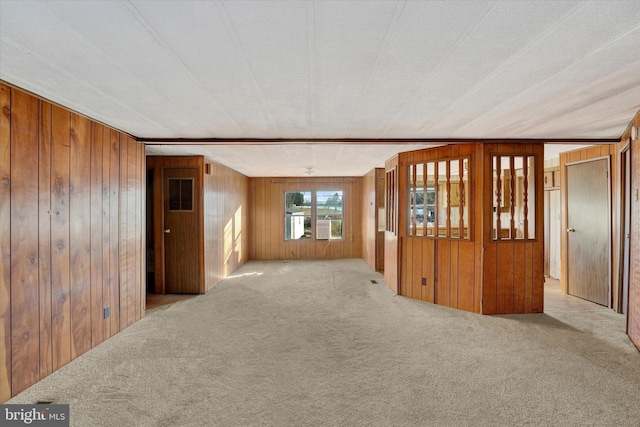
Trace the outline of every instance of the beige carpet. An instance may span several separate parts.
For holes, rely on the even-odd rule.
[[[624,334],[624,317],[602,308],[591,313],[555,312],[551,314],[508,316],[481,316],[396,296],[362,260],[250,262],[207,294],[153,310],[145,318],[11,400],[9,404],[50,400],[70,404],[72,426],[237,426],[252,425],[293,426],[518,426],[640,426],[640,354]]]

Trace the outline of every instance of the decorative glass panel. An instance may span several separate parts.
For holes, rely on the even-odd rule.
[[[449,213],[449,209],[447,189],[448,186],[449,162],[445,161],[441,161],[437,163],[437,179],[436,194],[438,198],[438,203],[436,219],[437,229],[437,236],[442,237],[448,237],[448,226],[450,218]]]
[[[385,203],[386,213],[385,230],[391,232],[395,234],[396,230],[396,180],[395,182],[396,169],[394,169],[386,172],[386,194]]]
[[[492,239],[501,240],[535,239],[535,156],[523,156],[497,155],[492,157],[493,177],[493,204]]]
[[[432,161],[421,164],[413,164],[408,166],[408,209],[408,235],[421,236],[469,239],[468,215],[469,217],[468,196],[469,191],[468,186],[468,157],[450,160]]]

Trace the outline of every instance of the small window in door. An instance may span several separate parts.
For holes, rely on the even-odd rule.
[[[175,212],[184,211],[193,211],[194,187],[194,178],[168,178],[169,194],[169,211]]]

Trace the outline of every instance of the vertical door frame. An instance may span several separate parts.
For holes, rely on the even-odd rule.
[[[544,245],[544,277],[551,277],[550,270],[550,222],[551,224],[550,215],[550,190],[546,188],[544,190],[544,207],[543,211],[544,221],[543,237]]]
[[[400,277],[401,271],[401,248],[402,242],[399,231],[400,226],[399,215],[399,173],[401,169],[398,154],[386,162],[385,167],[385,214],[388,218],[385,222],[384,241],[384,272],[385,282],[396,294],[400,295],[402,290]],[[393,172],[393,183],[387,182],[387,173]],[[394,206],[388,206],[389,198],[391,198]],[[392,191],[394,196],[389,197],[389,191]],[[396,265],[389,265],[394,262]]]
[[[616,309],[618,313],[628,314],[628,294],[630,274],[631,249],[630,240],[626,236],[627,231],[631,234],[631,189],[632,179],[631,170],[632,166],[631,149],[631,144],[627,143],[619,150],[620,172],[620,183],[619,187],[620,207],[619,218],[620,224],[619,235],[619,249],[620,253],[619,260],[620,265],[618,271],[618,303]],[[625,267],[625,260],[630,261]],[[625,292],[627,296],[625,307]],[[629,209],[628,216],[626,210]]]
[[[164,169],[193,168],[198,170],[199,182],[194,195],[200,199],[200,206],[199,219],[201,230],[198,237],[199,255],[200,293],[204,293],[205,289],[204,258],[204,199],[203,195],[204,177],[204,156],[147,156],[147,167],[153,170],[154,182],[153,194],[154,198],[153,214],[154,222],[154,255],[155,285],[154,294],[166,294],[165,265],[164,231],[164,205],[165,201],[164,190]]]
[[[154,268],[155,274],[154,293],[159,294],[165,294],[164,252],[164,238],[163,234],[164,214],[163,177],[163,164],[156,156],[147,160],[153,163],[153,209],[154,227],[153,231],[154,241]]]
[[[607,200],[608,213],[607,218],[608,223],[607,228],[608,253],[607,260],[607,274],[608,280],[607,305],[608,309],[612,307],[612,258],[613,254],[612,233],[612,180],[611,172],[612,168],[611,161],[611,155],[605,155],[587,159],[569,162],[564,165],[566,181],[565,195],[566,204],[564,212],[564,222],[569,228],[569,202],[568,193],[569,189],[568,174],[568,168],[571,166],[603,160],[607,160],[607,174],[608,178],[607,187],[607,191],[608,195]],[[566,228],[563,232],[567,237],[565,241],[567,246],[562,260],[566,266],[566,292],[569,293],[570,286],[568,269],[569,251],[569,241]]]

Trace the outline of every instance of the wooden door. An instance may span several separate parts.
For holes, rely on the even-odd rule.
[[[567,270],[568,274],[567,285],[570,294],[605,306],[609,306],[610,260],[610,223],[609,158],[604,158],[567,165],[567,213],[568,217],[567,240],[568,261]]]
[[[202,281],[200,275],[200,266],[201,252],[199,246],[201,204],[199,190],[200,186],[197,168],[163,168],[163,196],[164,214],[163,229],[164,241],[165,293],[202,293]]]

